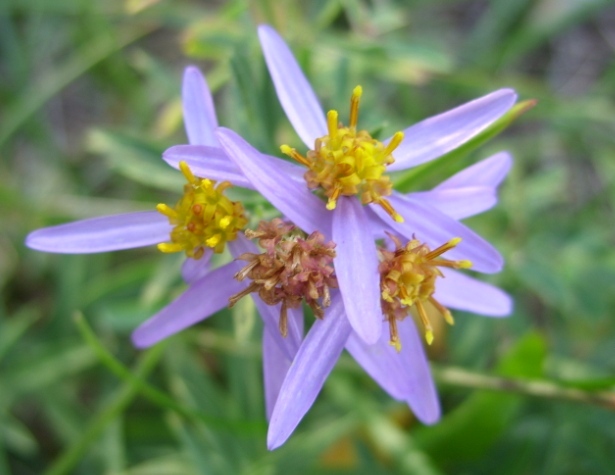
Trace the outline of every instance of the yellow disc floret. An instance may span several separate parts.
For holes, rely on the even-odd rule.
[[[282,152],[309,168],[304,177],[310,189],[321,188],[328,199],[326,207],[330,210],[335,209],[338,196],[347,196],[358,195],[363,204],[374,203],[379,204],[396,222],[403,222],[403,218],[396,212],[385,197],[392,193],[392,184],[385,172],[386,166],[394,162],[392,153],[399,145],[403,139],[403,133],[398,131],[387,145],[375,139],[365,130],[357,130],[358,112],[362,89],[359,85],[352,91],[349,126],[345,128],[338,120],[338,111],[330,110],[327,115],[328,135],[316,139],[314,150],[310,150],[305,157],[287,145],[280,146]]]
[[[164,253],[185,252],[188,257],[198,259],[203,256],[206,248],[210,248],[217,253],[221,253],[224,249],[226,243],[236,239],[238,232],[246,226],[247,222],[241,203],[232,201],[223,195],[224,190],[233,185],[225,181],[216,185],[215,181],[195,177],[186,162],[181,161],[179,166],[188,183],[184,187],[184,194],[173,208],[163,204],[157,205],[157,210],[169,218],[170,223],[174,226],[170,235],[170,242],[158,244],[158,249]]]
[[[425,330],[425,338],[428,344],[432,343],[434,338],[433,329],[424,304],[429,303],[442,315],[446,322],[452,325],[454,321],[450,311],[443,306],[433,297],[437,278],[443,276],[438,267],[461,268],[471,268],[471,262],[466,260],[454,261],[444,259],[440,257],[445,252],[455,247],[462,239],[454,238],[431,252],[427,245],[415,239],[411,240],[403,247],[399,240],[392,236],[396,247],[394,251],[380,249],[381,261],[379,269],[381,277],[381,306],[390,326],[390,342],[398,351],[401,347],[397,331],[397,320],[403,320],[414,307]]]

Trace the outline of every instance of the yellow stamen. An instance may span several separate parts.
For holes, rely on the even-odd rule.
[[[375,202],[378,204],[397,222],[399,223],[403,223],[404,222],[404,218],[396,212],[394,208],[392,206],[389,201],[384,198],[380,198]]]
[[[433,259],[448,251],[452,249],[460,242],[461,242],[461,238],[457,237],[450,240],[446,243],[440,246],[434,250],[428,253],[425,257],[428,259]]]
[[[183,251],[183,247],[181,244],[173,243],[160,243],[156,246],[161,252],[166,253],[172,253],[179,252]]]
[[[430,296],[429,299],[430,303],[439,311],[447,323],[452,326],[455,324],[454,319],[450,311],[436,300],[433,296]]]
[[[389,342],[390,345],[393,346],[398,353],[402,350],[401,342],[398,337],[395,340],[391,339]]]
[[[227,216],[222,218],[221,218],[218,224],[223,229],[225,229],[229,227],[232,222],[233,218],[231,216]]]
[[[350,114],[349,123],[349,127],[356,128],[358,120],[358,115],[360,99],[362,94],[362,87],[358,85],[353,90],[351,98]]]
[[[434,264],[440,267],[445,267],[457,269],[466,269],[472,267],[472,262],[468,260],[450,261],[445,259],[437,258],[432,260]]]
[[[280,148],[281,152],[286,155],[292,158],[303,165],[308,167],[310,166],[310,162],[293,148],[287,145],[282,145]]]
[[[334,110],[330,110],[327,114],[327,123],[329,136],[333,141],[337,137],[338,129],[338,113]]]
[[[194,184],[198,182],[197,178],[194,175],[185,161],[180,161],[179,166],[180,170],[186,179],[190,184]]]
[[[339,198],[341,187],[337,186],[333,191],[332,195],[330,196],[326,205],[326,208],[331,211],[332,210],[336,208],[337,199]]]
[[[418,311],[419,317],[424,327],[425,331],[425,338],[428,344],[431,345],[434,339],[433,328],[430,322],[423,304],[420,300],[416,300],[415,304]]]
[[[177,217],[177,212],[164,203],[161,203],[156,206],[157,211],[158,211],[169,218],[173,219]]]
[[[400,144],[403,140],[404,136],[404,132],[399,131],[394,134],[389,143],[384,151],[385,156],[386,155],[390,155]]]

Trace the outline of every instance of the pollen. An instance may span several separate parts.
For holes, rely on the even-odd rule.
[[[228,299],[231,307],[243,297],[253,292],[258,293],[262,300],[269,305],[281,304],[279,327],[282,335],[287,336],[287,312],[289,308],[297,308],[304,302],[312,309],[316,318],[324,318],[324,309],[331,304],[330,289],[338,287],[333,267],[333,259],[336,255],[334,242],[325,242],[323,235],[318,230],[307,236],[293,225],[277,218],[273,220],[261,222],[256,231],[246,230],[245,235],[251,239],[257,239],[264,252],[260,254],[246,253],[237,258],[248,262],[246,266],[234,276],[239,282],[247,279],[251,281],[247,288]]]
[[[314,149],[307,152],[305,157],[294,149],[285,144],[280,147],[282,152],[308,168],[304,177],[310,189],[321,189],[327,200],[326,209],[331,210],[335,209],[340,196],[358,196],[363,204],[375,203],[380,206],[397,222],[403,222],[403,218],[398,214],[385,197],[392,193],[392,184],[389,177],[385,174],[386,166],[395,162],[392,154],[402,141],[404,136],[402,132],[397,132],[386,145],[375,139],[366,130],[357,130],[360,99],[362,95],[362,86],[356,86],[352,93],[348,126],[344,126],[338,119],[338,111],[330,110],[327,115],[327,124],[328,134],[315,140]]]
[[[443,277],[440,267],[445,267],[458,269],[471,267],[471,262],[466,260],[453,261],[444,259],[440,256],[455,247],[462,239],[455,237],[432,251],[428,246],[416,239],[412,239],[403,247],[398,237],[389,235],[396,248],[392,251],[383,248],[379,249],[380,259],[379,271],[381,278],[381,305],[384,314],[389,323],[390,337],[390,344],[400,351],[401,347],[397,329],[397,322],[402,320],[413,312],[418,318],[423,326],[425,338],[428,344],[432,344],[434,337],[434,331],[429,317],[428,306],[433,307],[449,325],[453,325],[454,321],[451,312],[437,301],[433,296],[438,278]]]
[[[186,162],[181,161],[179,167],[187,182],[184,186],[184,194],[173,208],[165,204],[157,204],[157,210],[168,218],[173,228],[170,235],[170,242],[158,244],[158,249],[164,253],[185,252],[187,256],[196,259],[200,259],[208,248],[217,253],[221,253],[228,242],[236,239],[238,232],[246,226],[247,222],[242,204],[230,200],[222,193],[232,185],[225,181],[218,184],[214,181],[195,177]]]

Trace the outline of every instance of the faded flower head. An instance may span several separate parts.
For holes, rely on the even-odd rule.
[[[201,258],[207,248],[211,248],[214,252],[219,253],[223,252],[226,242],[236,240],[238,230],[242,229],[247,223],[242,204],[228,199],[223,192],[232,185],[226,181],[216,184],[214,180],[196,178],[185,162],[180,162],[180,169],[188,182],[184,187],[184,193],[173,209],[165,204],[159,204],[156,210],[168,217],[170,224],[174,226],[170,235],[171,242],[158,244],[158,249],[164,253],[185,252],[187,256],[196,259]]]
[[[328,199],[326,209],[334,210],[339,196],[349,196],[358,195],[362,204],[374,203],[379,205],[398,222],[404,221],[402,217],[394,210],[388,200],[383,197],[392,194],[392,184],[389,177],[384,174],[386,166],[395,161],[391,154],[403,139],[404,133],[397,132],[387,146],[375,139],[365,130],[357,130],[359,106],[362,88],[358,86],[352,91],[349,123],[347,127],[338,122],[338,111],[330,110],[327,114],[327,126],[328,134],[315,140],[314,149],[308,151],[305,157],[287,145],[281,145],[281,151],[308,168],[304,177],[310,189],[321,188]]]
[[[390,342],[398,351],[402,348],[397,329],[397,322],[406,318],[410,313],[411,309],[415,308],[425,331],[425,336],[427,343],[431,344],[434,338],[432,325],[429,320],[425,305],[429,303],[434,306],[447,322],[452,325],[454,321],[449,310],[436,300],[433,295],[436,289],[436,279],[444,276],[438,267],[445,267],[457,269],[471,267],[471,262],[466,260],[453,261],[444,259],[440,256],[457,245],[462,239],[455,238],[433,250],[423,243],[416,239],[411,239],[404,247],[396,236],[388,235],[395,244],[395,248],[392,252],[383,247],[379,251],[381,259],[379,270],[381,278],[381,299],[382,311],[389,323],[390,337]]]
[[[269,305],[282,304],[279,325],[283,337],[287,335],[287,309],[298,308],[304,300],[318,318],[323,318],[323,307],[327,307],[331,304],[330,289],[338,287],[332,263],[335,256],[335,243],[325,241],[324,236],[317,230],[308,236],[293,225],[277,218],[269,222],[261,222],[256,231],[246,230],[247,238],[256,239],[265,252],[260,254],[248,253],[243,254],[238,258],[249,263],[234,277],[242,282],[247,277],[251,282],[246,289],[230,298],[231,307],[244,296],[250,293],[258,293],[262,300]]]

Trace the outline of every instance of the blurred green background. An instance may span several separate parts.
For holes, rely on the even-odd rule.
[[[615,6],[611,0],[374,0],[215,2],[147,0],[5,0],[0,3],[0,365],[0,474],[69,474],[142,475],[322,473],[385,474],[612,474],[615,469],[615,218]],[[159,158],[165,147],[186,142],[181,119],[180,91],[183,66],[197,64],[214,90],[220,123],[238,131],[260,149],[277,155],[280,142],[299,143],[279,106],[255,38],[257,23],[273,24],[290,43],[326,108],[345,109],[352,86],[364,86],[361,125],[386,135],[419,120],[501,87],[516,87],[522,100],[536,98],[539,103],[497,138],[479,148],[468,148],[411,176],[411,189],[426,189],[461,168],[504,148],[514,153],[515,166],[503,186],[498,207],[467,222],[500,249],[508,262],[503,273],[486,278],[510,292],[516,303],[514,316],[500,321],[456,313],[457,324],[437,339],[431,355],[445,416],[437,426],[421,427],[403,404],[391,400],[350,358],[342,357],[316,403],[287,444],[275,452],[266,451],[260,351],[261,326],[247,302],[142,353],[131,347],[129,331],[184,289],[179,276],[180,257],[160,254],[153,248],[83,256],[50,255],[26,249],[22,240],[33,229],[86,217],[153,208],[157,202],[174,203],[183,180]],[[253,212],[267,212],[253,195],[245,195]]]

